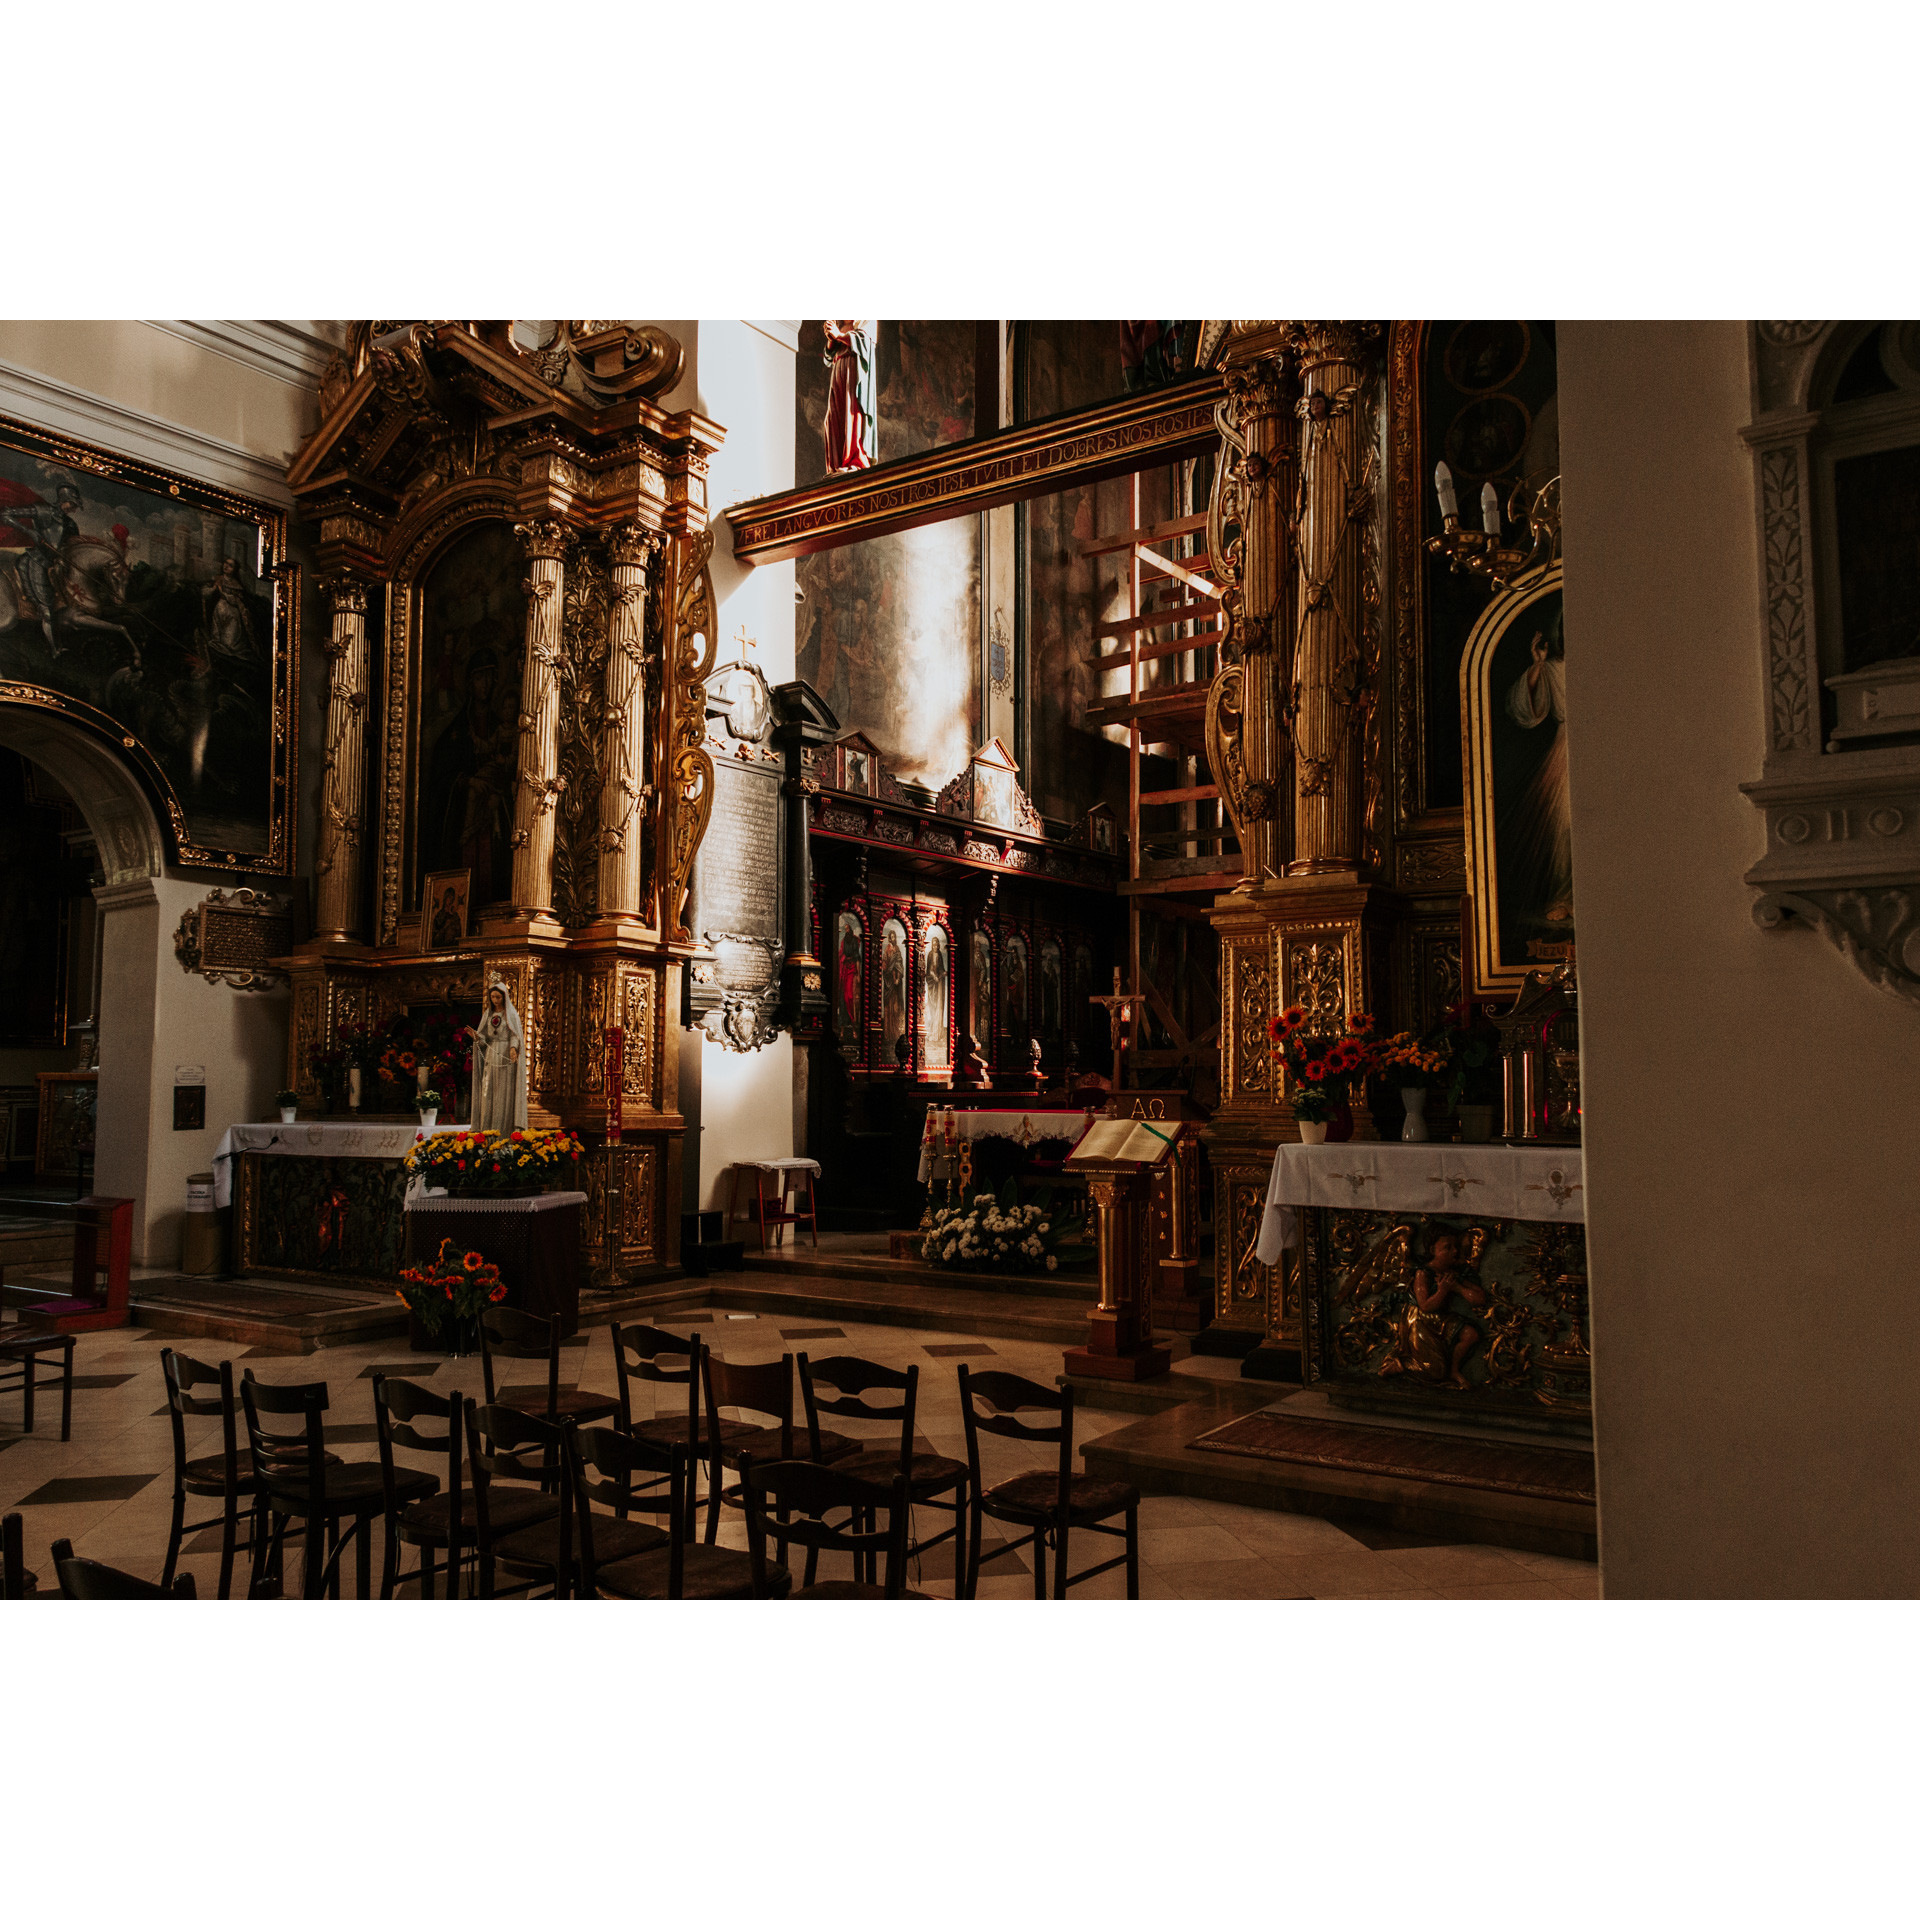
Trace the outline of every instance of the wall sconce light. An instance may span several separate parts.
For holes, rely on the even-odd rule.
[[[1526,526],[1532,543],[1526,548],[1502,545],[1503,518],[1497,490],[1489,479],[1480,494],[1481,529],[1461,527],[1454,479],[1444,460],[1435,466],[1434,481],[1443,519],[1443,533],[1425,540],[1426,551],[1446,556],[1453,571],[1479,574],[1503,588],[1518,576],[1559,557],[1559,475],[1552,476],[1531,494],[1524,478],[1515,484],[1506,506],[1505,521]]]

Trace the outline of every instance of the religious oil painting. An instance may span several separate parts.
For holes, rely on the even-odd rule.
[[[1469,638],[1462,674],[1462,698],[1467,716],[1468,849],[1473,933],[1474,993],[1516,988],[1528,971],[1556,966],[1571,955],[1574,939],[1564,627],[1559,563],[1490,608]]]
[[[1048,1042],[1058,1042],[1062,1037],[1062,953],[1059,943],[1049,938],[1042,941],[1039,954],[1040,1000],[1040,1023],[1041,1037]]]
[[[976,926],[971,933],[969,944],[969,1006],[970,1034],[986,1049],[990,1049],[993,1026],[993,963],[990,937],[983,928]]]
[[[908,979],[907,934],[901,920],[890,918],[883,923],[881,935],[880,985],[881,989],[881,1023],[885,1067],[896,1064],[899,1043],[906,1034]]]
[[[472,874],[472,902],[476,908],[507,899],[511,892],[513,818],[525,609],[520,554],[505,521],[483,523],[460,536],[433,564],[420,589],[421,644],[416,763],[416,872],[465,868]]]
[[[1020,1067],[1025,1067],[1030,1030],[1028,1003],[1028,950],[1025,938],[1017,933],[1008,936],[1005,944],[1003,976],[1004,1029],[1009,1040],[1011,1056]]]
[[[194,481],[0,419],[0,698],[66,714],[131,759],[158,802],[182,861],[264,872],[290,872],[297,576],[284,570],[286,530],[282,513]]]
[[[864,1027],[865,929],[857,914],[843,910],[836,916],[833,976],[833,1018],[836,1041],[844,1048],[859,1049],[862,1043]]]
[[[869,796],[873,793],[872,762],[870,754],[856,750],[849,750],[845,756],[847,790],[857,794]]]
[[[428,951],[459,947],[468,937],[468,917],[471,877],[469,869],[429,874],[423,884],[422,911],[423,949]]]
[[[950,1027],[950,954],[946,929],[936,925],[928,929],[924,948],[923,967],[924,999],[922,1029],[925,1048],[925,1070],[930,1073],[947,1073],[951,1066]]]

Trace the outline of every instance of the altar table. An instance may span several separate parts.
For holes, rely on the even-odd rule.
[[[1295,1208],[1310,1207],[1441,1214],[1584,1224],[1584,1179],[1580,1146],[1420,1143],[1375,1141],[1314,1145],[1293,1143],[1277,1148],[1254,1256],[1265,1264],[1276,1264],[1282,1251],[1298,1244]]]
[[[335,1158],[404,1159],[421,1132],[416,1118],[389,1120],[332,1117],[291,1123],[243,1124],[227,1128],[214,1155],[214,1199],[217,1209],[232,1203],[232,1170],[234,1158],[243,1153]]]
[[[945,1177],[954,1170],[947,1166],[946,1142],[950,1123],[954,1144],[989,1137],[1011,1138],[1025,1147],[1050,1137],[1075,1145],[1099,1116],[1097,1111],[1020,1108],[967,1108],[943,1110],[930,1105],[923,1131],[916,1181],[923,1183],[933,1177]]]

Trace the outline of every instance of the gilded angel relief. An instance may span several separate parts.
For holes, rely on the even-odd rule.
[[[1348,1268],[1336,1294],[1336,1306],[1355,1310],[1340,1332],[1343,1356],[1351,1365],[1386,1349],[1378,1371],[1382,1378],[1404,1376],[1455,1390],[1468,1389],[1465,1364],[1484,1336],[1477,1318],[1467,1310],[1487,1307],[1490,1295],[1477,1270],[1493,1232],[1485,1226],[1435,1228],[1424,1255],[1415,1248],[1417,1226],[1410,1222],[1397,1224]]]

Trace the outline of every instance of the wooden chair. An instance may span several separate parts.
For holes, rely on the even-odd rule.
[[[447,1555],[447,1598],[457,1598],[459,1573],[464,1552],[476,1542],[472,1502],[462,1474],[465,1399],[457,1393],[439,1397],[408,1379],[375,1374],[373,1390],[384,1499],[384,1542],[380,1598],[390,1600],[396,1587],[418,1581],[423,1599],[436,1598],[436,1553]],[[447,1457],[446,1488],[410,1501],[403,1496],[394,1459],[395,1446]],[[537,1493],[509,1489],[496,1497],[492,1518],[500,1530],[549,1516],[558,1503]],[[413,1574],[398,1573],[401,1546],[416,1546],[420,1559]],[[427,1432],[418,1421],[444,1422],[444,1431]]]
[[[0,1518],[0,1598],[12,1600],[36,1597],[38,1585],[37,1576],[25,1567],[23,1516],[15,1510]]]
[[[323,1416],[330,1406],[325,1382],[276,1387],[256,1380],[248,1368],[241,1387],[255,1479],[271,1522],[256,1532],[253,1571],[254,1591],[263,1588],[269,1560],[278,1567],[292,1519],[303,1521],[303,1598],[339,1597],[339,1559],[348,1541],[356,1539],[356,1598],[370,1598],[369,1528],[373,1519],[384,1513],[390,1493],[381,1463],[340,1463],[325,1451]],[[412,1469],[393,1468],[393,1495],[405,1504],[439,1492],[438,1477]],[[271,1419],[292,1419],[298,1427],[275,1429],[266,1423]]]
[[[705,1543],[711,1547],[716,1542],[721,1504],[743,1505],[741,1488],[722,1489],[722,1467],[741,1472],[748,1463],[795,1458],[793,1411],[793,1355],[785,1354],[777,1361],[753,1365],[731,1365],[716,1358],[703,1346],[700,1357],[706,1399],[709,1490]],[[732,1438],[726,1437],[721,1408],[767,1413],[780,1423],[774,1427],[737,1425]],[[860,1451],[856,1442],[825,1432],[819,1435],[818,1458],[829,1462]]]
[[[913,1438],[918,1379],[917,1364],[901,1372],[855,1356],[833,1356],[814,1363],[803,1351],[797,1359],[809,1434],[809,1453],[816,1462],[822,1459],[820,1414],[842,1419],[899,1423],[898,1443],[869,1444],[859,1453],[836,1460],[836,1471],[883,1488],[894,1476],[906,1479],[912,1506],[928,1506],[953,1515],[954,1525],[914,1544],[918,1553],[950,1539],[954,1542],[954,1595],[961,1598],[965,1590],[968,1491],[973,1481],[968,1464],[942,1456]],[[865,1398],[871,1391],[902,1396],[898,1404],[874,1405]]]
[[[973,1598],[982,1562],[1019,1550],[1018,1538],[982,1556],[981,1521],[983,1514],[1030,1529],[1035,1599],[1047,1598],[1045,1547],[1050,1541],[1055,1551],[1054,1598],[1065,1598],[1068,1587],[1125,1563],[1129,1599],[1138,1599],[1138,1487],[1073,1471],[1072,1388],[1050,1389],[1010,1373],[990,1372],[973,1375],[961,1364],[958,1380],[971,1474],[975,1488],[967,1592]],[[986,1487],[981,1476],[978,1436],[981,1431],[1026,1441],[1058,1440],[1057,1467],[1030,1471]],[[1125,1540],[1123,1554],[1068,1577],[1069,1532],[1076,1529]],[[1026,1409],[1043,1409],[1059,1415],[1054,1425],[1033,1427],[1013,1417]],[[1124,1513],[1124,1527],[1102,1524]],[[988,1406],[987,1414],[976,1413],[976,1399]]]
[[[697,1336],[685,1338],[642,1324],[625,1328],[616,1323],[611,1327],[618,1382],[619,1410],[615,1419],[616,1431],[658,1446],[684,1444],[696,1465],[704,1456],[699,1417],[702,1343]],[[635,1422],[632,1416],[631,1382],[636,1380],[688,1390],[688,1410],[684,1421],[674,1412]],[[721,1421],[722,1441],[747,1437],[759,1430],[744,1422]],[[688,1502],[687,1523],[692,1526],[696,1502]]]
[[[545,1586],[555,1598],[565,1597],[574,1557],[571,1541],[571,1495],[559,1467],[560,1429],[511,1408],[479,1406],[467,1399],[462,1408],[472,1492],[477,1591],[480,1598],[493,1599],[533,1593]],[[513,1485],[501,1487],[498,1480],[522,1476],[562,1482],[559,1497]],[[521,1452],[531,1450],[546,1455],[551,1464],[526,1475]],[[504,1590],[496,1582],[500,1568],[526,1577]],[[521,1545],[516,1541],[522,1533],[531,1536]]]
[[[97,1562],[75,1556],[69,1539],[59,1539],[52,1543],[52,1555],[64,1598],[75,1600],[105,1600],[164,1599],[191,1600],[197,1598],[193,1575],[183,1572],[169,1585],[151,1583]]]
[[[783,1595],[792,1583],[785,1567],[758,1567],[749,1553],[689,1541],[693,1459],[678,1441],[662,1447],[604,1428],[565,1430],[565,1445],[579,1535],[580,1598],[728,1600]],[[645,1496],[646,1508],[666,1514],[667,1532],[653,1529],[660,1547],[621,1557],[619,1535],[608,1536],[606,1522],[595,1520],[593,1506],[608,1503],[637,1473],[667,1484],[667,1494]]]
[[[70,1440],[75,1337],[71,1334],[38,1331],[18,1324],[0,1330],[0,1367],[11,1370],[0,1374],[0,1393],[21,1392],[23,1396],[24,1431],[30,1435],[34,1431],[37,1366],[44,1360],[50,1364],[55,1351],[62,1355],[62,1411],[61,1442]]]
[[[904,1585],[910,1491],[907,1476],[896,1473],[883,1489],[869,1477],[859,1477],[807,1461],[781,1461],[749,1465],[745,1474],[745,1510],[755,1598],[772,1597],[766,1549],[769,1537],[779,1544],[783,1555],[791,1546],[805,1546],[810,1570],[821,1551],[853,1553],[856,1569],[885,1552],[884,1582],[855,1578],[810,1582],[787,1595],[794,1599],[926,1599],[932,1597]],[[886,1514],[886,1526],[859,1527],[863,1515]],[[834,1524],[826,1516],[847,1509],[848,1521]],[[766,1508],[770,1498],[776,1510],[770,1518]]]
[[[248,1554],[265,1521],[250,1458],[241,1455],[232,1362],[223,1360],[217,1368],[166,1347],[160,1354],[173,1439],[174,1477],[171,1530],[160,1586],[171,1587],[185,1535],[217,1527],[222,1529],[218,1599],[230,1598],[242,1499],[248,1501]],[[185,1423],[188,1418],[218,1418],[221,1423],[221,1452],[189,1459]],[[221,1501],[221,1513],[190,1525],[185,1518],[188,1495]],[[217,1387],[218,1399],[197,1399],[194,1388]]]
[[[511,1407],[547,1421],[580,1424],[617,1417],[621,1405],[615,1397],[560,1385],[561,1318],[543,1319],[505,1306],[487,1310],[481,1318],[483,1377],[488,1405]],[[494,1357],[547,1360],[548,1375],[546,1385],[495,1387]]]

